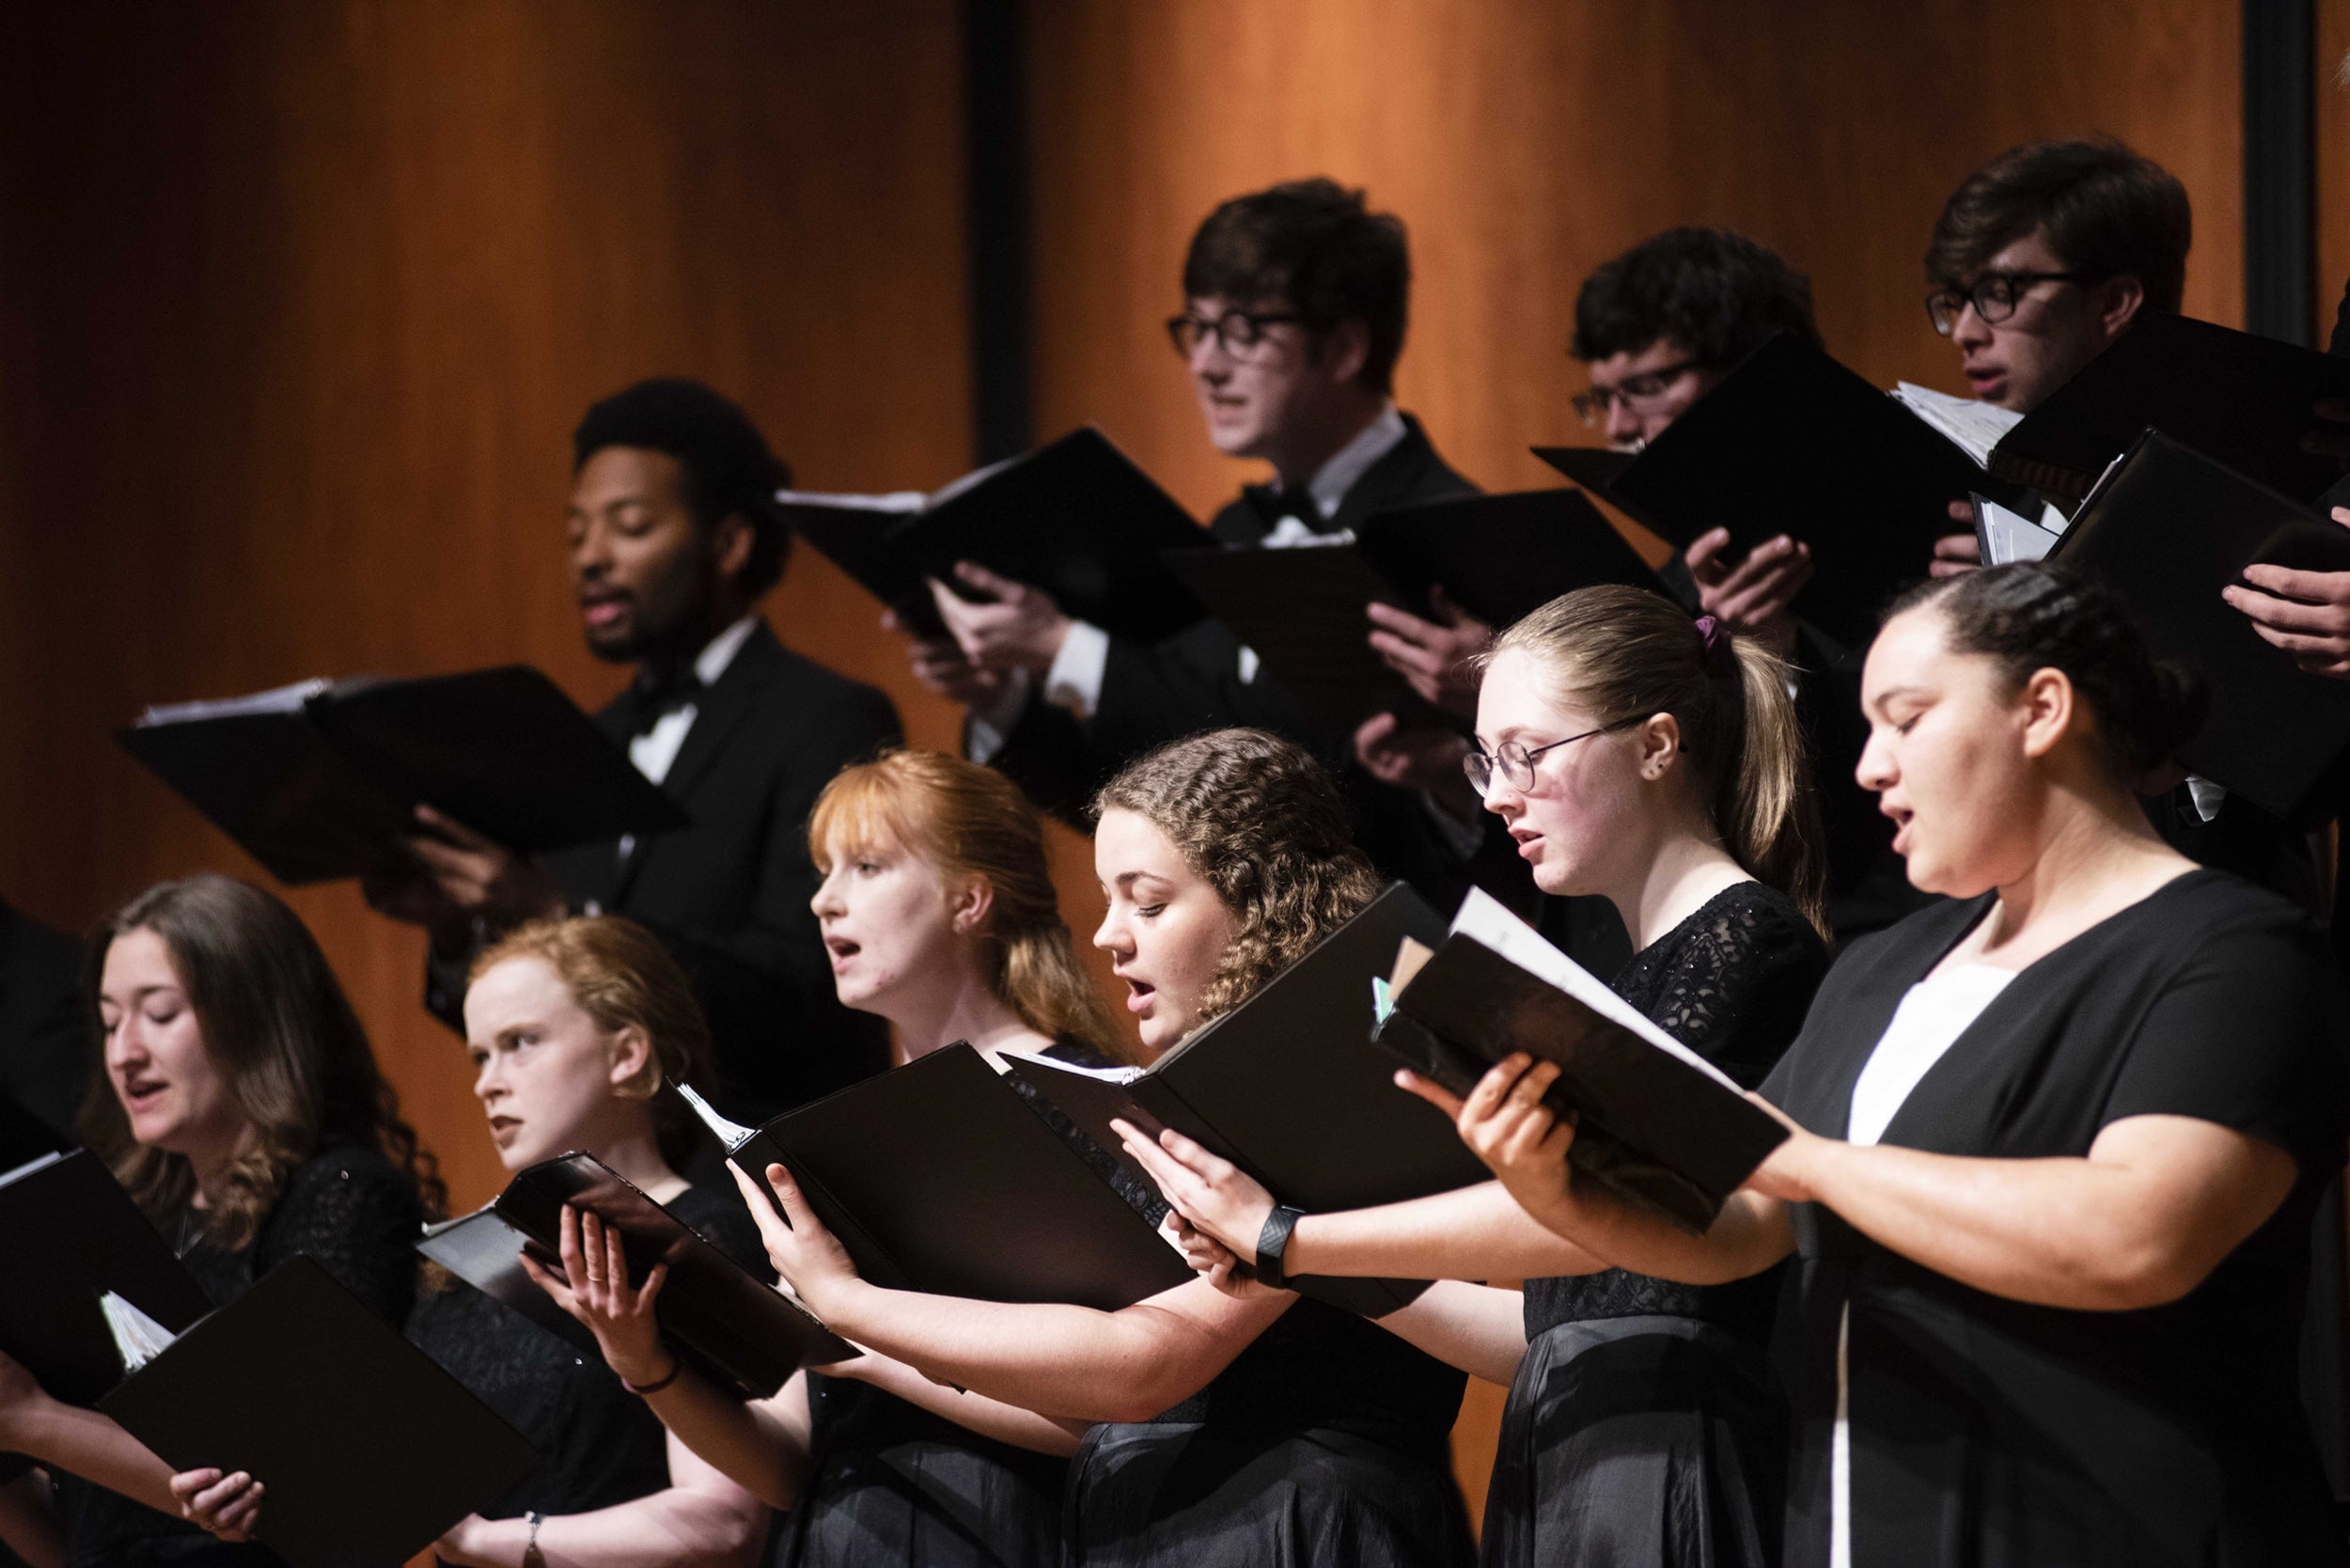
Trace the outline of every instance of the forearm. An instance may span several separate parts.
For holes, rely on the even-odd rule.
[[[1381,1326],[1439,1359],[1494,1384],[1509,1386],[1527,1349],[1522,1293],[1454,1280],[1439,1280],[1409,1305],[1376,1320]]]
[[[44,1396],[19,1412],[0,1434],[0,1448],[26,1454],[53,1469],[66,1471],[176,1518],[181,1508],[169,1487],[172,1468],[111,1419],[93,1410],[66,1405]]]
[[[1557,1189],[1523,1197],[1532,1216],[1608,1265],[1694,1285],[1720,1284],[1762,1272],[1793,1251],[1793,1235],[1783,1203],[1746,1191],[1732,1194],[1707,1232],[1693,1235],[1649,1211],[1628,1204],[1600,1184],[1572,1177]]]
[[[857,1379],[987,1437],[1058,1458],[1073,1456],[1089,1422],[1071,1418],[1052,1418],[975,1392],[964,1391],[937,1383],[916,1369],[890,1356],[870,1353],[854,1364]]]
[[[29,1471],[0,1488],[0,1543],[11,1550],[31,1568],[65,1568],[68,1544],[49,1496],[46,1477],[39,1471]]]
[[[1374,1208],[1308,1215],[1295,1226],[1283,1255],[1285,1273],[1306,1275],[1471,1280],[1539,1278],[1598,1272],[1610,1265],[1528,1215],[1496,1180],[1449,1192]]]
[[[767,1505],[779,1511],[794,1506],[806,1479],[810,1429],[803,1377],[795,1376],[774,1399],[747,1403],[729,1395],[692,1370],[682,1370],[675,1382],[644,1401],[671,1435],[702,1461]]]
[[[1144,1420],[1203,1388],[1295,1298],[1285,1295],[1239,1303],[1198,1280],[1114,1313],[1061,1304],[1011,1305],[885,1290],[856,1280],[837,1291],[820,1314],[835,1333],[907,1363],[929,1376],[1035,1412],[1085,1421]]]
[[[548,1568],[717,1568],[753,1563],[764,1538],[765,1509],[736,1493],[673,1486],[631,1501],[589,1513],[544,1518],[536,1539]],[[465,1533],[461,1551],[465,1563],[486,1565],[521,1565],[531,1535],[525,1519],[476,1521]]]

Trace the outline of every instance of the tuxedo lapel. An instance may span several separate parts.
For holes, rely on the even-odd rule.
[[[696,715],[662,785],[665,793],[684,808],[697,781],[722,754],[737,729],[746,720],[781,662],[782,648],[762,620],[750,634],[716,682],[695,699]],[[613,902],[622,899],[655,845],[628,839],[625,853],[618,857]],[[632,687],[628,699],[633,703],[636,695]]]

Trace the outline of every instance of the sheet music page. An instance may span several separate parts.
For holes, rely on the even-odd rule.
[[[1905,382],[1897,383],[1890,396],[1965,450],[1978,465],[1988,467],[1991,451],[2004,435],[2024,417],[2020,413],[1977,400],[1964,399]]]
[[[316,678],[237,698],[149,706],[135,723],[142,728],[225,717],[299,713],[312,698],[328,692],[332,682]]]

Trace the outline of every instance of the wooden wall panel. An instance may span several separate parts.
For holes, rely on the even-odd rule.
[[[2015,142],[2081,133],[2114,133],[2171,168],[2187,185],[2197,216],[2186,309],[2233,325],[2243,320],[2237,8],[2193,0],[1933,0],[1891,8],[1876,0],[1668,0],[1635,7],[1592,0],[1195,0],[1174,7],[1109,0],[1034,0],[1030,28],[1037,280],[1036,399],[1041,434],[1097,421],[1202,517],[1259,469],[1224,459],[1204,442],[1186,379],[1157,323],[1179,304],[1180,265],[1191,230],[1218,199],[1282,179],[1326,172],[1408,223],[1416,273],[1411,332],[1397,391],[1456,465],[1491,489],[1557,482],[1525,449],[1533,442],[1586,439],[1567,402],[1585,379],[1567,354],[1575,290],[1590,268],[1651,233],[1684,222],[1731,226],[1775,246],[1810,275],[1830,350],[1882,384],[1907,378],[1958,392],[1955,356],[1926,323],[1920,258],[1940,203],[1971,167]],[[1481,1503],[1500,1401],[1480,1386],[1454,1433],[1456,1464],[1474,1508]]]
[[[2315,71],[2317,76],[2315,125],[2316,269],[2311,341],[2322,348],[2327,343],[2350,273],[2350,86],[2345,86],[2341,73],[2350,66],[2350,6],[2316,4]]]
[[[227,694],[321,673],[418,673],[526,659],[593,704],[620,678],[585,654],[566,585],[559,531],[572,426],[590,399],[649,373],[697,375],[742,400],[807,484],[841,489],[936,485],[964,468],[968,447],[957,36],[952,0],[872,0],[854,8],[613,0],[281,0],[244,7],[21,8],[0,26],[0,887],[29,909],[73,927],[151,879],[206,866],[258,875],[236,851],[117,751],[102,728],[156,700]],[[497,1171],[452,1038],[419,1009],[420,937],[368,915],[350,886],[295,897],[353,995],[417,1124],[470,1202],[493,1190]],[[952,744],[952,716],[913,691],[870,602],[805,552],[768,607],[787,641],[896,693],[918,741]]]

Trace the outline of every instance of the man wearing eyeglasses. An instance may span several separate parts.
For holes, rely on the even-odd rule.
[[[2028,145],[2010,149],[1968,177],[1950,196],[1936,222],[1926,257],[1928,318],[1960,353],[1962,371],[1976,398],[2020,415],[2030,411],[2124,333],[2146,307],[2176,312],[2181,305],[2192,222],[2186,191],[2174,176],[2115,141],[2069,141]],[[1979,549],[1964,497],[1953,499],[1952,521],[1968,526],[1936,542],[1930,570],[1941,576],[1980,565]]]
[[[1292,546],[1343,533],[1383,509],[1475,494],[1475,487],[1440,459],[1418,422],[1395,407],[1390,387],[1406,324],[1410,263],[1402,223],[1366,209],[1363,194],[1321,179],[1289,182],[1224,202],[1196,231],[1183,268],[1184,308],[1166,323],[1174,350],[1184,359],[1211,444],[1227,455],[1270,463],[1274,483],[1248,487],[1211,521],[1211,535],[1226,546]],[[1445,885],[1482,834],[1477,816],[1445,822],[1418,792],[1384,785],[1349,763],[1353,745],[1257,670],[1255,655],[1213,619],[1158,646],[1136,644],[1065,616],[1043,591],[966,566],[960,575],[990,597],[986,604],[935,595],[952,638],[915,645],[916,675],[972,710],[965,741],[974,756],[1003,768],[1049,807],[1077,808],[1106,774],[1154,745],[1207,727],[1255,725],[1296,739],[1348,773],[1365,847],[1388,872]],[[1445,624],[1367,605],[1366,635],[1427,695],[1462,697],[1461,660],[1483,649],[1491,632],[1464,619]],[[1457,785],[1459,740],[1446,764]]]

